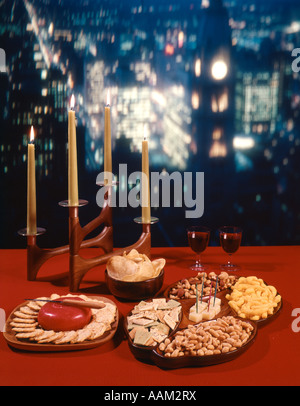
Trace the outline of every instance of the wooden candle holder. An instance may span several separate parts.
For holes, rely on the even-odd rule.
[[[84,227],[82,228],[79,223],[78,213],[79,207],[86,205],[88,201],[80,200],[78,206],[74,207],[69,207],[67,201],[59,202],[60,206],[69,208],[69,241],[72,241],[72,246],[70,243],[67,245],[51,249],[40,248],[37,244],[37,236],[44,234],[47,230],[40,228],[37,229],[37,233],[33,235],[28,235],[26,228],[19,231],[18,233],[27,238],[27,281],[35,281],[38,273],[43,264],[50,259],[56,256],[68,253],[71,255],[71,252],[77,252],[81,248],[97,247],[102,249],[106,253],[113,251],[113,244],[112,209],[106,200],[103,208],[100,214],[93,220]],[[104,225],[103,229],[96,237],[84,240],[85,237],[103,224]]]
[[[89,270],[98,266],[106,263],[111,256],[122,255],[125,251],[129,251],[135,249],[139,252],[145,254],[150,258],[151,246],[151,224],[143,224],[142,232],[137,242],[129,246],[124,248],[120,248],[111,252],[92,258],[87,259],[82,257],[76,249],[76,243],[75,243],[77,232],[76,230],[78,226],[78,218],[74,217],[70,218],[73,228],[74,233],[70,241],[70,292],[76,292],[79,290],[80,284],[83,278]]]
[[[80,201],[78,206],[69,206],[67,201],[60,202],[60,205],[69,209],[69,245],[64,246],[51,249],[43,249],[37,246],[37,236],[44,233],[45,229],[38,229],[36,235],[27,235],[27,229],[19,230],[19,234],[27,237],[27,279],[30,281],[35,281],[39,270],[46,261],[55,256],[69,253],[69,284],[70,292],[78,292],[81,281],[88,271],[95,267],[106,263],[110,257],[117,255],[122,255],[124,251],[129,251],[133,248],[149,257],[151,256],[151,225],[157,222],[158,218],[152,218],[150,223],[143,223],[141,218],[135,219],[135,222],[142,225],[142,232],[137,242],[127,247],[113,250],[113,236],[112,213],[112,208],[110,204],[110,192],[105,197],[104,205],[99,216],[83,227],[80,225],[79,214],[79,208],[88,203],[85,201]],[[91,258],[83,258],[80,254],[81,248],[101,248],[105,253]],[[85,240],[86,236],[102,225],[103,229],[96,237]]]

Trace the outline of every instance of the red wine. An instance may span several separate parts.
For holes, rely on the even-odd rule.
[[[199,254],[203,252],[206,248],[208,244],[210,235],[209,232],[202,232],[190,231],[192,232],[188,232],[188,238],[189,244],[191,248],[195,253]]]
[[[239,248],[241,243],[241,237],[242,237],[241,233],[221,233],[220,236],[220,240],[222,247],[226,253],[231,254],[235,253]]]

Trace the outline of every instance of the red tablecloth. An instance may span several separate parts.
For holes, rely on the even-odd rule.
[[[114,340],[98,348],[76,352],[50,353],[40,353],[24,352],[10,348],[0,332],[0,385],[83,385],[156,386],[160,385],[183,386],[218,385],[300,385],[300,333],[294,332],[292,326],[293,321],[300,326],[292,315],[293,309],[300,308],[299,290],[300,280],[300,247],[292,247],[241,247],[234,259],[243,267],[239,274],[247,276],[253,275],[263,278],[266,282],[275,286],[283,298],[283,307],[279,316],[272,322],[259,329],[255,343],[243,354],[233,361],[218,365],[199,368],[189,368],[174,370],[162,370],[156,366],[139,361],[134,358],[123,335],[122,326],[120,326]],[[24,298],[46,296],[53,293],[64,294],[68,293],[68,284],[64,274],[68,268],[68,256],[55,257],[43,267],[38,276],[39,280],[35,282],[28,282],[26,278],[26,250],[0,250],[0,308],[4,309],[7,316],[19,304],[23,302]],[[163,290],[172,283],[184,277],[192,276],[193,272],[188,269],[194,258],[190,248],[153,248],[153,257],[165,257],[167,261]],[[80,293],[105,296],[114,300],[118,307],[121,315],[125,316],[133,308],[133,303],[121,303],[110,295],[104,282],[104,266],[89,271],[82,282]],[[203,256],[211,270],[218,271],[218,267],[226,258],[221,249],[209,247]],[[94,251],[86,251],[88,255]]]

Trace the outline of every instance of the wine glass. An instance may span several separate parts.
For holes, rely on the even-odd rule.
[[[221,245],[223,249],[229,256],[228,263],[221,265],[221,269],[227,271],[235,271],[241,268],[237,265],[233,264],[231,261],[231,257],[239,248],[241,243],[242,235],[242,230],[240,227],[232,226],[224,226],[219,229],[220,241]]]
[[[208,268],[207,267],[201,263],[201,254],[207,247],[209,242],[210,236],[210,231],[208,228],[201,226],[192,226],[187,229],[188,239],[189,245],[192,250],[197,254],[197,259],[195,264],[191,266],[191,269],[199,272],[203,271]]]

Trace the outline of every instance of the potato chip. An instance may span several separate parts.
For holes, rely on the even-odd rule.
[[[133,249],[127,254],[125,251],[122,256],[115,256],[109,259],[107,263],[107,271],[110,277],[119,280],[129,282],[138,282],[143,281],[154,278],[159,276],[166,263],[165,259],[157,259],[152,261],[144,254],[139,254],[137,250]]]

